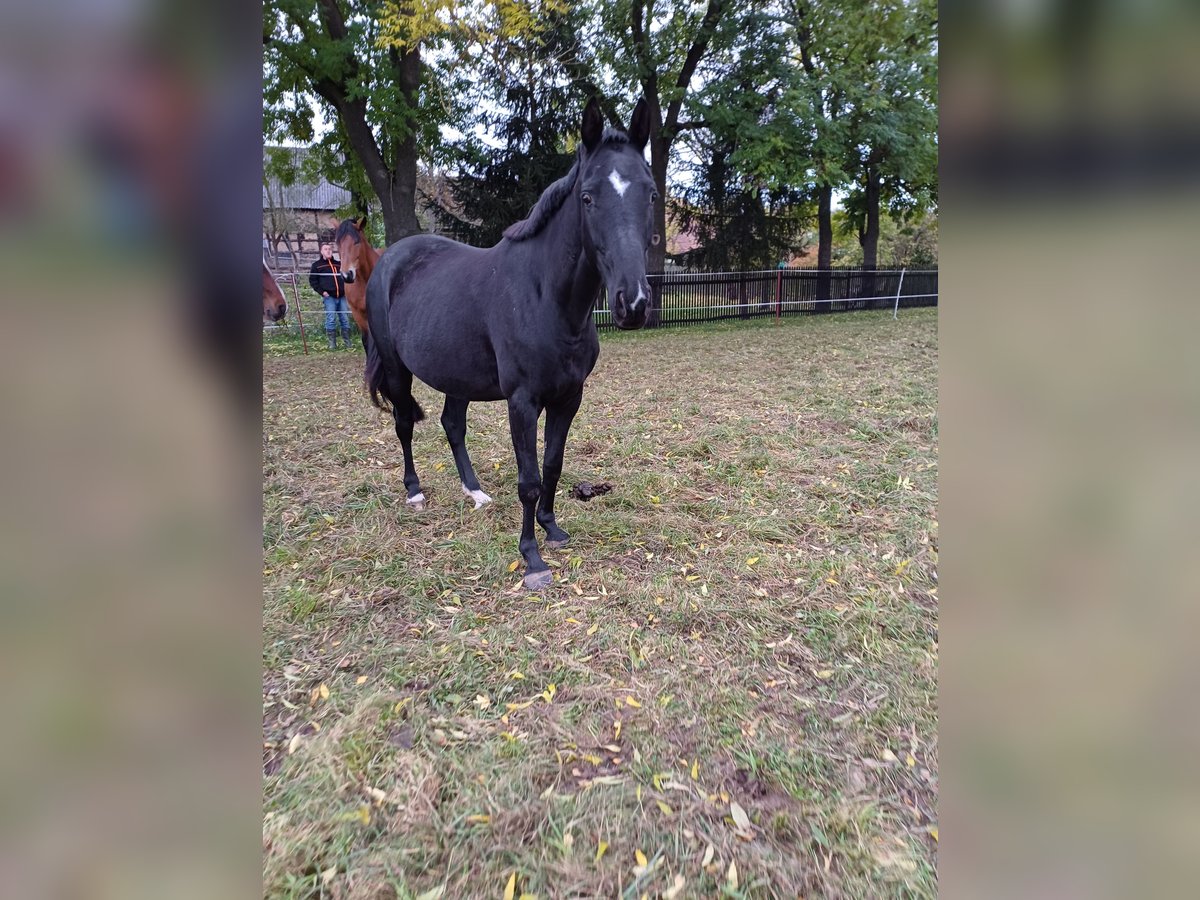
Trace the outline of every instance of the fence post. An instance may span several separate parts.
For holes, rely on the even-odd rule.
[[[308,348],[305,329],[302,317],[300,297],[298,290],[298,283],[297,274],[294,270],[291,274],[291,279],[294,295],[296,302],[296,312],[302,338],[304,354],[308,355]]]
[[[902,286],[905,272],[906,272],[906,267],[902,267],[902,269],[899,280],[895,301],[894,315],[893,316],[894,320],[898,319],[898,308]]]
[[[782,269],[777,269],[777,289],[776,316],[778,322],[781,316],[781,303],[782,281]]]

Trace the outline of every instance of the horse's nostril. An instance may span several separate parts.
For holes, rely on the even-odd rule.
[[[626,310],[625,292],[622,290],[618,290],[615,297],[617,313],[623,316]]]

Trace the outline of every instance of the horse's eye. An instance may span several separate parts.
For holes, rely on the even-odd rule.
[[[593,202],[592,196],[589,193],[585,192],[580,196],[585,206],[591,206]]]
[[[651,192],[650,199],[650,203],[655,203],[659,199],[659,195],[656,190]]]

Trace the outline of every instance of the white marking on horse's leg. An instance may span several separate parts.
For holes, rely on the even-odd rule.
[[[418,511],[423,509],[426,498],[422,491],[417,494],[406,498],[406,503]]]
[[[620,197],[623,197],[630,184],[630,182],[623,179],[617,170],[613,169],[609,176],[609,180]]]
[[[462,488],[465,495],[473,499],[475,505],[474,509],[479,509],[485,504],[493,502],[493,499],[483,491],[479,489],[475,490],[468,489],[465,484],[462,484]]]

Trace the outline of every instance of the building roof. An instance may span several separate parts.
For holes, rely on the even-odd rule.
[[[282,185],[277,178],[269,176],[271,194],[281,208],[332,211],[351,202],[350,192],[321,178],[315,182],[306,181],[303,172],[303,163],[309,151],[303,147],[264,147],[264,167],[267,161],[267,153],[291,152],[293,159],[293,164],[297,172],[296,181],[290,185]],[[262,195],[263,209],[269,208],[268,189],[264,183]]]

